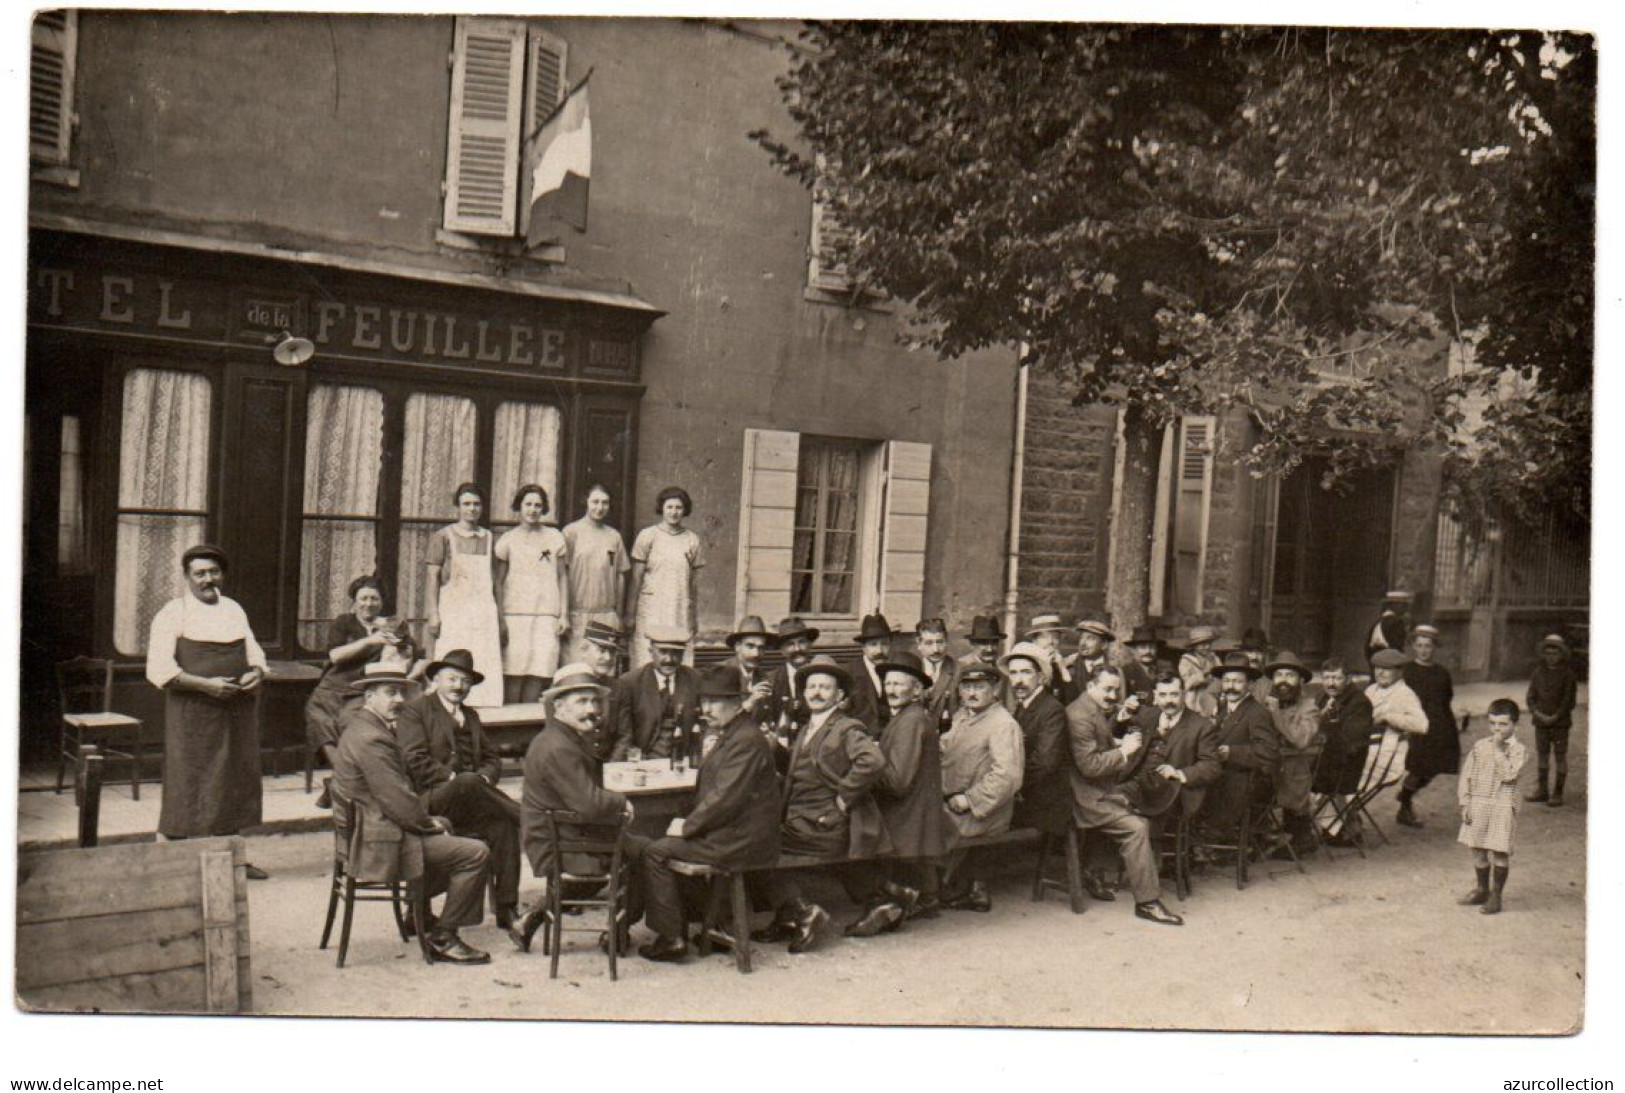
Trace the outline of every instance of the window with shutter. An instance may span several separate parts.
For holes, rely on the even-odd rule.
[[[1200,614],[1203,609],[1203,582],[1211,500],[1215,420],[1212,416],[1188,416],[1181,420],[1171,519],[1173,604],[1185,614]]]
[[[530,27],[528,42],[527,84],[521,154],[522,172],[519,191],[519,235],[528,234],[533,157],[529,153],[540,128],[563,100],[568,90],[567,75],[567,44],[565,40],[538,27]]]
[[[32,161],[39,164],[62,166],[69,163],[73,122],[77,29],[77,12],[60,10],[38,13],[32,25],[30,108],[30,152]]]
[[[526,111],[524,101],[527,34],[525,24],[517,20],[459,17],[456,26],[449,123],[444,227],[450,231],[486,235],[514,236],[518,229],[518,198],[521,126]]]
[[[925,562],[930,502],[931,444],[891,440],[885,447],[883,521],[883,541],[880,556],[880,609],[894,625],[909,627],[922,616],[925,575]]]
[[[800,437],[796,432],[759,429],[745,429],[738,569],[736,592],[736,615],[756,614],[771,621],[788,615],[791,595],[791,560],[794,543]]]

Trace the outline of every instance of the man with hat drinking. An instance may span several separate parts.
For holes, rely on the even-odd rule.
[[[481,839],[491,849],[496,923],[504,930],[515,920],[519,884],[519,803],[497,788],[503,770],[500,754],[486,743],[479,714],[465,703],[469,693],[482,679],[468,650],[454,649],[428,665],[425,674],[431,689],[402,705],[395,725],[413,787],[430,813],[448,820],[453,834]]]
[[[651,623],[646,630],[651,653],[650,662],[622,677],[618,691],[618,724],[615,761],[625,760],[634,747],[645,757],[664,757],[680,755],[698,759],[699,744],[695,729],[698,716],[697,676],[694,670],[682,664],[690,634],[680,627]]]
[[[1279,756],[1275,780],[1275,803],[1282,809],[1284,826],[1298,854],[1312,852],[1317,844],[1312,824],[1311,791],[1315,765],[1324,745],[1319,712],[1307,689],[1313,674],[1292,651],[1282,650],[1263,668],[1272,688],[1265,702],[1279,739]]]
[[[871,734],[876,736],[889,718],[890,710],[885,696],[880,666],[890,657],[892,642],[896,634],[882,613],[873,613],[864,617],[855,640],[862,648],[859,672],[855,673],[848,712],[864,724]]]
[[[840,709],[852,686],[850,675],[827,655],[809,660],[795,675],[799,698],[808,712],[808,722],[781,756],[786,766],[780,828],[780,852],[838,862],[848,857],[870,857],[879,849],[881,838],[879,811],[871,795],[884,770],[886,760],[863,726]],[[783,870],[756,877],[755,891],[777,909],[772,923],[752,936],[763,942],[788,941],[791,954],[805,953],[816,945],[819,929],[830,917],[822,907],[805,899],[797,870]],[[871,872],[836,870],[854,902],[865,904],[870,897]]]
[[[588,666],[577,663],[560,668],[544,696],[550,712],[542,730],[532,739],[524,759],[521,805],[522,847],[535,876],[545,876],[554,851],[554,840],[546,814],[560,810],[577,814],[581,825],[608,826],[634,814],[632,802],[624,795],[607,790],[601,785],[602,767],[591,747],[608,688]],[[625,900],[627,929],[642,915],[642,887],[638,859],[648,839],[628,832],[623,836],[622,853],[634,866]],[[509,933],[518,949],[529,952],[531,940],[545,917],[545,904],[537,904]],[[565,855],[564,871],[590,873],[604,868],[589,856]],[[558,824],[559,833],[566,838],[585,833],[578,824]],[[625,945],[625,935],[614,943]]]
[[[1060,665],[1052,653],[1035,643],[1017,643],[999,662],[1009,681],[1013,707],[1011,711],[1021,731],[1024,757],[1022,782],[1011,825],[1034,828],[1047,833],[1063,833],[1069,820],[1069,786],[1067,772],[1067,725],[1065,709],[1050,686],[1049,670]]]
[[[1404,668],[1405,682],[1417,696],[1429,720],[1426,735],[1412,741],[1406,757],[1406,775],[1398,793],[1399,810],[1395,821],[1409,827],[1422,827],[1412,808],[1413,797],[1439,774],[1453,774],[1459,771],[1461,754],[1459,732],[1453,707],[1453,682],[1449,671],[1434,659],[1441,634],[1433,625],[1421,624],[1412,633],[1412,659]]]
[[[942,793],[956,837],[954,842],[1008,831],[1025,770],[1021,727],[997,698],[1005,683],[1002,673],[995,667],[978,663],[962,667],[960,675],[960,705],[949,731],[941,737],[942,761]],[[983,880],[967,857],[968,852],[956,846],[943,861],[944,907],[982,912],[992,909],[991,899]]]
[[[776,633],[777,645],[783,655],[783,663],[769,676],[769,692],[766,714],[780,736],[793,736],[806,721],[807,711],[800,701],[799,674],[812,662],[812,649],[821,633],[817,628],[807,626],[798,616],[790,616],[780,621]]]
[[[1044,674],[1049,681],[1048,687],[1063,709],[1081,691],[1061,651],[1062,635],[1070,631],[1062,622],[1060,614],[1044,613],[1035,616],[1030,623],[1025,643],[1034,646],[1043,653],[1047,661]]]
[[[145,674],[150,683],[164,692],[164,763],[158,833],[172,839],[236,834],[261,822],[262,784],[255,693],[265,676],[268,662],[240,605],[221,592],[229,564],[219,547],[203,544],[188,548],[180,559],[186,592],[162,606],[151,621]],[[255,881],[267,878],[265,871],[249,863],[246,874]]]
[[[727,636],[726,643],[733,651],[733,656],[722,662],[723,666],[738,674],[744,698],[744,708],[760,727],[772,727],[774,718],[771,701],[772,690],[768,672],[762,663],[765,652],[777,646],[778,640],[761,617],[752,615],[741,619],[734,632]]]
[[[449,820],[433,815],[411,782],[407,756],[398,737],[398,719],[410,681],[397,666],[374,662],[351,687],[364,695],[363,705],[347,714],[335,753],[333,791],[336,817],[359,810],[363,819],[362,844],[352,847],[347,871],[361,882],[397,882],[422,878],[429,896],[447,894],[441,914],[431,923],[414,923],[416,930],[428,929],[427,940],[434,960],[458,964],[487,964],[491,956],[459,939],[458,928],[481,922],[490,853],[484,841],[454,835]]]
[[[1567,752],[1573,712],[1577,704],[1578,677],[1571,663],[1569,645],[1560,634],[1545,635],[1539,646],[1540,663],[1534,668],[1526,696],[1526,704],[1534,724],[1538,767],[1538,785],[1525,799],[1531,802],[1544,802],[1551,807],[1562,807],[1567,770]],[[1555,780],[1548,796],[1548,774],[1555,754]]]
[[[1225,832],[1238,826],[1250,802],[1249,789],[1255,771],[1261,780],[1260,792],[1271,792],[1280,752],[1280,737],[1269,710],[1257,700],[1254,685],[1262,673],[1239,651],[1227,655],[1223,662],[1209,671],[1220,689],[1216,704],[1215,732],[1224,775],[1211,787],[1201,819],[1208,826]]]
[[[1217,634],[1210,626],[1191,627],[1176,669],[1186,686],[1186,705],[1210,719],[1216,718],[1218,704],[1213,691],[1213,671],[1220,663],[1211,650]]]
[[[687,816],[671,820],[665,836],[647,845],[643,854],[647,925],[657,934],[654,941],[640,948],[640,956],[656,962],[679,962],[688,952],[685,936],[688,918],[679,881],[670,864],[675,861],[699,862],[730,871],[770,865],[779,857],[779,794],[772,747],[743,706],[744,690],[739,671],[721,664],[700,673],[696,691],[704,720],[715,729],[714,743],[699,764],[695,801]]]

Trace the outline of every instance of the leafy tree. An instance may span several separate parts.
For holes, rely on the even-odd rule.
[[[1331,481],[1379,458],[1396,442],[1448,443],[1464,418],[1465,384],[1440,382],[1464,307],[1481,315],[1529,240],[1514,235],[1511,214],[1527,194],[1531,96],[1547,87],[1508,77],[1520,37],[1468,31],[1408,32],[1046,24],[808,23],[780,87],[796,130],[793,144],[761,131],[751,134],[781,168],[812,186],[855,235],[845,260],[866,287],[909,304],[908,341],[949,359],[983,347],[1020,346],[1026,364],[1064,378],[1079,403],[1113,403],[1124,409],[1126,451],[1111,612],[1120,626],[1141,621],[1145,609],[1153,494],[1162,427],[1180,415],[1246,407],[1260,423],[1259,440],[1237,456],[1257,473],[1288,470],[1313,451],[1331,455]]]

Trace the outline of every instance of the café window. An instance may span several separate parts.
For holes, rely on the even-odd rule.
[[[862,448],[853,442],[802,437],[798,468],[796,509],[791,574],[791,612],[818,615],[854,615],[854,595],[858,548]]]
[[[212,393],[209,378],[193,372],[141,368],[128,372],[123,383],[116,541],[114,644],[120,653],[135,656],[145,652],[151,620],[164,603],[179,593],[183,584],[176,562],[188,547],[206,539]]]
[[[82,575],[91,572],[87,531],[87,498],[85,484],[85,457],[80,417],[73,415],[63,415],[60,420],[60,442],[57,560],[58,575]]]
[[[382,393],[372,388],[321,384],[312,387],[308,396],[299,607],[299,643],[307,650],[326,647],[329,621],[350,608],[344,593],[352,579],[377,572],[385,404]]]
[[[417,623],[426,618],[425,586],[428,544],[435,530],[456,520],[453,492],[460,484],[476,479],[477,407],[471,399],[456,396],[420,393],[411,395],[406,402],[400,497],[400,533],[395,612]]]
[[[560,524],[558,507],[561,503],[558,492],[560,442],[562,414],[555,405],[512,401],[500,403],[495,413],[494,436],[493,485],[487,520],[495,528],[516,525],[518,518],[510,504],[520,486],[532,483],[540,485],[547,491],[550,509],[543,522]]]

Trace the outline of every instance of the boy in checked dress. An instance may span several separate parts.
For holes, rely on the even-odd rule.
[[[1458,901],[1462,905],[1481,905],[1482,914],[1496,914],[1502,910],[1502,893],[1507,878],[1517,812],[1521,802],[1517,783],[1527,758],[1527,748],[1513,736],[1520,712],[1516,702],[1504,698],[1493,701],[1488,710],[1489,736],[1478,741],[1472,749],[1458,779],[1458,803],[1463,816],[1458,841],[1473,849],[1477,886]]]

